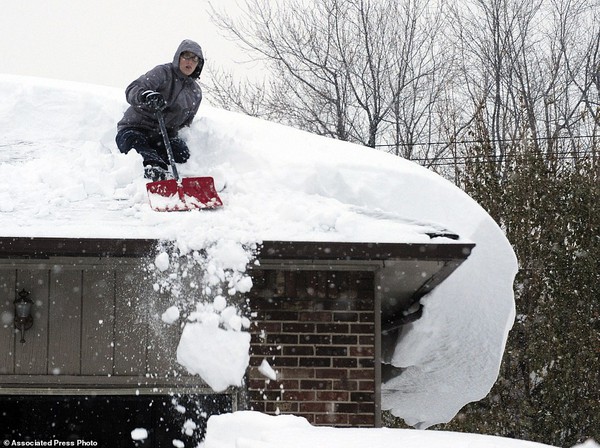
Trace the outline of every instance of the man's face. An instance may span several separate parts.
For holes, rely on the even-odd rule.
[[[198,56],[191,52],[185,52],[181,53],[179,60],[179,67],[181,71],[184,75],[189,76],[195,71],[198,65],[199,61]]]

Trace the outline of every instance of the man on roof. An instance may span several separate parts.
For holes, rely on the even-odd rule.
[[[116,143],[121,153],[128,153],[132,148],[143,157],[144,176],[152,181],[165,180],[167,177],[169,161],[167,153],[159,127],[157,113],[162,111],[175,163],[185,163],[191,155],[185,141],[178,137],[179,130],[191,124],[199,108],[202,98],[202,91],[197,81],[204,65],[204,60],[201,48],[197,43],[191,40],[183,40],[177,49],[172,62],[158,65],[131,83],[125,91],[127,101],[130,105],[117,125]]]

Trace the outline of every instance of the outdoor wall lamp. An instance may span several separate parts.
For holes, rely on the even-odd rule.
[[[31,312],[33,301],[29,297],[29,292],[23,289],[18,293],[18,297],[14,301],[15,314],[14,321],[14,326],[21,331],[21,343],[25,343],[24,332],[32,327],[33,323],[33,318]]]

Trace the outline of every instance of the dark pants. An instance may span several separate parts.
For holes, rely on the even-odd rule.
[[[169,162],[166,148],[165,148],[162,135],[159,133],[148,132],[137,129],[128,128],[118,131],[116,138],[116,143],[120,151],[125,154],[133,149],[142,155],[144,165],[158,166],[167,169]],[[175,163],[183,163],[187,161],[190,155],[189,150],[186,144],[182,139],[177,137],[169,139],[172,149]]]

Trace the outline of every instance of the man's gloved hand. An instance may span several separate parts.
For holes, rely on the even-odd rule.
[[[141,95],[143,103],[153,110],[158,111],[162,110],[166,107],[166,103],[163,96],[158,92],[150,90],[145,90]]]

